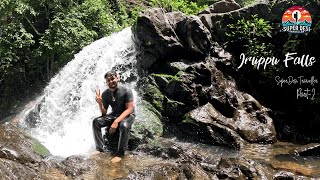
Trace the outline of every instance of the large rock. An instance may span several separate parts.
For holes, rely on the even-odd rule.
[[[95,164],[93,160],[83,156],[77,156],[76,155],[68,157],[61,162],[57,164],[58,168],[64,173],[65,176],[73,177],[71,178],[75,179],[75,177],[79,176],[85,173],[85,172],[92,171],[94,167]]]
[[[173,26],[174,23],[171,21],[176,21],[179,19],[183,20],[187,17],[183,14],[178,13],[174,15],[172,13],[171,17],[176,17],[174,18],[169,18],[166,14],[164,10],[159,8],[149,9],[141,13],[137,21],[137,25],[136,27],[135,34],[138,39],[141,46],[143,52],[145,56],[141,58],[142,62],[141,65],[146,69],[150,68],[154,62],[176,52],[180,52],[183,50],[183,46],[180,41],[177,35]]]
[[[186,179],[186,178],[183,172],[176,164],[168,163],[163,163],[165,164],[158,165],[158,164],[144,169],[144,170],[133,172],[130,173],[126,178],[122,178],[123,180],[140,179]]]
[[[219,179],[266,179],[266,177],[264,173],[260,170],[258,164],[257,164],[250,160],[243,158],[222,158],[217,167],[217,175]]]
[[[309,144],[296,148],[294,151],[294,153],[301,156],[320,156],[320,144],[316,143],[311,143],[313,144]]]
[[[28,136],[26,136],[26,134],[16,127],[8,123],[0,125],[0,158],[2,158],[16,161],[17,162],[24,164],[25,163],[34,163],[42,161],[42,157],[46,157],[46,156],[50,155],[49,151],[40,143],[36,140]]]
[[[162,70],[166,72],[171,69],[178,73],[176,75],[164,74],[151,74],[146,78],[142,78],[140,89],[143,90],[141,94],[147,100],[165,117],[171,121],[177,123],[181,122],[185,113],[191,111],[187,116],[194,120],[202,125],[194,126],[193,124],[183,125],[182,130],[186,130],[192,136],[198,137],[202,141],[207,141],[205,143],[225,145],[237,149],[241,148],[244,141],[252,143],[272,143],[276,141],[276,133],[274,128],[273,121],[268,115],[269,109],[261,105],[255,98],[248,94],[240,92],[237,87],[235,80],[231,77],[222,73],[216,66],[215,62],[211,60],[207,60],[207,62],[203,62],[191,64],[186,64],[182,62],[171,63],[162,67],[165,69],[158,69],[158,73]],[[209,122],[203,122],[198,116],[200,110],[204,113],[209,113],[206,118]]]
[[[17,162],[6,159],[4,159],[0,158],[0,175],[1,179],[41,179],[37,172],[31,168],[28,167]]]
[[[9,123],[5,123],[0,125],[0,177],[3,179],[41,179],[44,177],[40,174],[44,172],[48,165],[47,162],[43,162],[43,157],[46,157],[50,155],[49,151],[38,141],[27,135],[22,130],[18,128],[14,125]]]
[[[137,116],[135,122],[132,127],[130,140],[129,141],[129,149],[133,150],[133,149],[137,148],[140,144],[147,144],[149,147],[151,143],[156,142],[159,137],[162,136],[163,132],[163,127],[162,120],[161,122],[162,117],[159,111],[154,108],[151,104],[146,101],[141,101],[138,105],[137,107],[139,107],[136,111]]]
[[[195,124],[186,130],[185,128],[186,133],[197,135],[195,134],[201,134],[202,141],[209,142],[207,143],[222,145],[236,149],[240,149],[243,145],[244,141],[236,132],[231,119],[226,118],[220,113],[209,103],[204,106],[197,109],[191,111],[187,114],[185,118],[184,123]]]
[[[230,31],[229,30],[227,25],[229,24],[233,24],[237,22],[237,20],[244,18],[247,19],[251,18],[251,16],[257,14],[259,18],[263,18],[267,20],[271,20],[270,13],[270,8],[269,4],[265,3],[258,3],[256,4],[239,9],[230,12],[222,13],[220,13],[200,14],[199,17],[203,23],[207,28],[211,32],[212,40],[221,44],[225,43],[227,39],[226,32]]]
[[[147,71],[151,68],[153,64],[159,60],[165,62],[166,59],[171,58],[169,59],[184,57],[190,59],[190,57],[206,57],[215,44],[211,40],[211,36],[209,31],[200,20],[198,16],[187,16],[180,12],[165,13],[163,9],[156,8],[154,9],[149,9],[140,14],[138,19],[136,28],[134,32],[142,51],[142,55],[140,58],[142,68]]]
[[[220,13],[224,13],[239,9],[241,8],[239,4],[234,1],[223,1],[225,0],[214,3],[207,8],[198,14],[198,15],[203,14]]]
[[[210,51],[213,44],[211,40],[211,35],[209,31],[200,20],[201,19],[197,16],[187,16],[184,20],[177,23],[177,25],[176,32],[184,46],[184,48],[188,51],[186,52],[191,52],[205,56],[205,55],[209,54]]]
[[[243,141],[244,140],[251,143],[272,143],[276,141],[276,132],[275,132],[272,119],[264,112],[259,111],[260,115],[262,116],[261,119],[256,117],[244,110],[239,108],[236,112],[234,118],[228,118],[223,115],[218,111],[209,103],[208,104],[193,110],[188,113],[184,122],[189,123],[196,124],[185,132],[189,132],[193,129],[201,128],[202,133],[204,133],[204,138],[213,142],[213,144],[219,144],[231,147],[238,149],[242,147]]]
[[[141,96],[151,104],[156,110],[160,112],[163,116],[172,118],[179,121],[181,117],[190,110],[195,108],[198,103],[198,99],[196,93],[196,89],[188,85],[188,84],[193,77],[182,73],[177,73],[176,75],[162,74],[151,74],[147,77],[142,78],[138,83],[140,91]],[[175,110],[179,109],[179,111]]]

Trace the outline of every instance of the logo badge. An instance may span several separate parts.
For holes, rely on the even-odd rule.
[[[281,29],[285,32],[294,33],[307,33],[311,31],[311,30],[312,21],[310,13],[307,10],[300,6],[295,6],[288,8],[285,12],[282,17],[282,23],[283,29]]]

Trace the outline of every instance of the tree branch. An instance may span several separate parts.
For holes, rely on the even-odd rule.
[[[42,34],[38,32],[38,31],[27,17],[26,16],[24,17],[32,28],[35,32],[36,34],[40,36]]]

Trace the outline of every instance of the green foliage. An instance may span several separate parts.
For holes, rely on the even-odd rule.
[[[108,0],[86,0],[77,8],[73,10],[74,12],[69,16],[74,16],[75,18],[79,18],[84,25],[85,26],[91,30],[94,30],[98,32],[99,37],[110,34],[113,32],[120,30],[121,24],[118,24],[118,14],[115,14],[112,9],[110,5]]]
[[[127,20],[127,24],[131,25],[135,25],[139,16],[140,12],[144,9],[142,7],[138,6],[137,6],[133,8],[132,7],[129,18]]]
[[[271,43],[266,43],[271,37],[271,32],[272,28],[270,24],[266,21],[264,19],[260,18],[256,15],[252,15],[252,19],[247,19],[241,18],[243,19],[238,20],[236,24],[229,24],[228,26],[230,30],[226,34],[229,38],[229,46],[233,46],[240,49],[248,55],[253,56],[271,56],[273,51]]]
[[[21,63],[25,63],[25,58],[29,53],[29,48],[34,44],[33,35],[27,31],[22,21],[27,18],[27,15],[32,16],[35,14],[32,8],[23,3],[15,5],[13,1],[10,0],[6,1],[2,1],[0,7],[1,16],[0,21],[1,26],[0,27],[0,56],[1,60],[0,69],[0,77],[2,81],[6,77],[16,73],[20,71],[20,69],[13,69],[13,67],[17,66]]]
[[[234,0],[242,7],[248,6],[256,2],[258,0]]]
[[[133,21],[128,18],[125,7],[121,2],[118,9],[114,9],[110,5],[108,0],[40,0],[36,1],[30,0],[2,0],[0,3],[0,98],[0,109],[5,112],[17,103],[17,100],[24,98],[33,87],[35,85],[43,84],[47,81],[65,64],[72,59],[74,54],[78,52],[84,47],[98,38],[108,35],[130,25]],[[1,112],[1,116],[5,116],[5,114]],[[20,89],[24,89],[23,93]]]
[[[169,12],[176,11],[180,11],[186,14],[196,14],[198,13],[206,7],[206,5],[200,6],[196,3],[191,1],[185,0],[152,0],[148,3],[153,7],[160,7],[164,9],[165,11]]]
[[[221,1],[219,0],[197,0],[195,1],[198,5],[202,6],[203,5],[211,5],[215,3]],[[256,2],[258,0],[235,0],[235,2],[239,4],[242,7],[250,5]]]
[[[221,1],[219,0],[196,0],[195,2],[199,5],[201,6],[206,5],[211,5],[215,3],[216,2]]]
[[[56,17],[52,22],[49,28],[45,32],[43,36],[40,40],[40,44],[43,45],[39,47],[41,52],[46,52],[41,54],[45,58],[49,58],[55,55],[59,56],[55,63],[60,67],[65,64],[68,60],[72,59],[73,54],[79,51],[81,48],[90,43],[97,37],[97,33],[91,30],[91,31],[86,28],[79,19],[73,18]]]
[[[181,75],[180,74],[176,74],[175,76],[167,74],[151,74],[151,76],[161,77],[167,80],[168,82],[168,83],[172,81],[172,80],[176,81],[180,81],[180,77]]]

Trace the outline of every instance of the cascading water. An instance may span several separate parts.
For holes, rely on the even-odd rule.
[[[134,66],[136,61],[136,52],[131,29],[127,28],[120,32],[94,42],[88,46],[84,47],[82,51],[75,55],[75,58],[64,67],[50,82],[44,91],[44,95],[40,98],[41,102],[36,109],[37,115],[35,120],[36,124],[32,129],[27,122],[28,113],[24,113],[26,118],[20,123],[30,131],[31,135],[41,141],[50,151],[52,155],[67,156],[78,154],[85,154],[95,149],[92,132],[92,120],[100,114],[98,106],[95,100],[95,91],[98,87],[102,91],[106,89],[104,77],[105,72],[114,67],[122,68],[121,79],[125,80],[131,76],[136,74]],[[132,87],[135,82],[131,82]],[[136,99],[135,91],[134,95]]]

